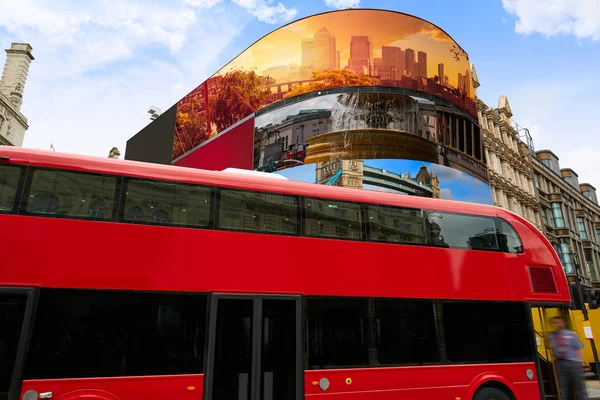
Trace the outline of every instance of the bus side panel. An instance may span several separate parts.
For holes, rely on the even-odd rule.
[[[34,380],[23,381],[22,390],[22,395],[29,390],[34,390],[39,393],[51,392],[54,400],[67,400],[83,398],[92,398],[106,400],[135,400],[139,399],[150,400],[180,399],[185,400],[202,400],[202,395],[204,375],[177,375],[171,376],[118,377],[104,378]]]
[[[517,398],[530,399],[539,398],[539,388],[534,363],[512,363],[510,364],[492,364],[379,368],[334,370],[311,370],[305,372],[305,392],[307,397],[314,396],[337,398],[343,394],[343,398],[388,400],[395,399],[404,394],[418,395],[421,400],[448,398],[469,398],[481,384],[491,380],[496,380],[504,383],[512,389]],[[329,387],[325,391],[321,389],[320,384],[323,379],[328,379]],[[535,374],[530,380],[527,376],[528,369]]]
[[[492,252],[323,239],[151,226],[5,215],[0,216],[0,241],[11,243],[12,247],[5,260],[11,268],[0,269],[0,282],[21,285],[60,288],[102,288],[136,290],[158,290],[207,292],[294,293],[347,296],[360,296],[496,300],[522,300],[525,295],[527,274],[517,255]],[[103,248],[110,248],[112,252],[109,258],[97,256],[94,252],[95,240],[101,238]],[[486,275],[494,278],[494,285],[481,284],[481,265],[485,265]],[[263,251],[267,242],[269,263],[264,257],[252,256]],[[402,259],[402,268],[388,262]],[[423,281],[424,272],[427,276],[427,285],[414,284]]]

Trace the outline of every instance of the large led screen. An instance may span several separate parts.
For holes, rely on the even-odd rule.
[[[273,172],[292,180],[303,182],[386,192],[390,193],[452,200],[491,205],[493,204],[490,187],[472,176],[452,168],[433,163],[401,159],[358,159],[356,160],[339,160],[299,166],[280,170]]]
[[[442,98],[434,101],[424,97],[372,92],[361,92],[362,88],[345,92],[316,96],[279,107],[270,107],[256,113],[254,136],[254,170],[270,172],[306,164],[324,163],[340,160],[375,159],[400,159],[413,160],[436,164],[454,169],[470,175],[487,185],[488,181],[487,169],[480,129],[477,123],[461,110],[448,104]]]
[[[347,87],[397,90],[425,93],[433,97],[442,99],[477,118],[470,73],[470,65],[467,54],[448,34],[430,23],[415,17],[390,11],[361,9],[337,11],[309,17],[289,24],[269,34],[258,41],[180,101],[178,106],[172,156],[175,160],[246,116],[279,101],[292,102],[298,96],[336,88]]]

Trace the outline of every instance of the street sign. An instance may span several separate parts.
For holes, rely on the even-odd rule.
[[[589,320],[585,320],[587,321],[583,321],[583,329],[586,339],[591,340],[593,340],[594,339],[590,322]]]

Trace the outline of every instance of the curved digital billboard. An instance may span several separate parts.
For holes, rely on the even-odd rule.
[[[343,103],[336,110],[352,108],[353,104],[373,108],[375,116],[362,121],[368,129],[409,131],[418,126],[419,109],[426,108],[425,102],[460,110],[476,121],[477,117],[473,93],[468,55],[448,34],[427,21],[402,13],[380,10],[352,9],[316,15],[289,24],[272,32],[256,42],[214,75],[178,102],[172,153],[172,159],[176,160],[241,120],[269,106],[277,108],[323,94],[344,93],[388,93],[395,96],[383,100],[349,95],[336,101]],[[434,148],[428,143],[423,143],[423,161],[437,162]],[[420,145],[414,142],[412,157],[388,153],[382,158],[405,158],[420,159],[414,152]],[[402,116],[396,111],[386,114],[376,107],[402,107],[406,112]],[[437,136],[445,129],[451,129],[449,120],[435,125],[439,132],[431,133]],[[396,143],[396,151],[402,147],[399,141],[390,136],[383,143]],[[255,167],[261,167],[263,162],[257,152],[255,139]],[[415,117],[413,123],[401,119],[412,113]],[[322,137],[321,149],[327,145],[328,138]],[[321,161],[323,155],[316,154],[312,159]],[[333,125],[329,133],[342,131]],[[370,131],[382,137],[384,132]],[[415,136],[406,140],[419,141]]]

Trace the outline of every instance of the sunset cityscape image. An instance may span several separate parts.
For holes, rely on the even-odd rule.
[[[401,89],[432,95],[454,105],[477,119],[468,55],[449,35],[431,23],[412,16],[394,12],[375,10],[345,10],[313,16],[289,24],[260,39],[210,78],[179,101],[178,106],[172,158],[176,159],[245,117],[271,104],[305,94],[343,87],[372,87],[386,90]]]

